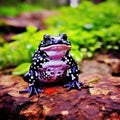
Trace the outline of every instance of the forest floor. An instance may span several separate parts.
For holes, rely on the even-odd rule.
[[[11,75],[11,69],[9,70],[5,70],[0,72],[0,120],[120,120],[120,59],[109,57],[111,56],[105,55],[98,55],[95,59],[87,60],[85,60],[80,64],[81,72],[79,76],[79,81],[84,82],[85,85],[90,87],[84,87],[80,90],[75,90],[67,91],[67,89],[60,85],[49,87],[44,88],[45,92],[44,93],[40,93],[40,97],[36,97],[34,94],[32,97],[28,97],[29,95],[28,93],[22,94],[19,93],[19,91],[24,89],[27,88],[28,84],[23,80],[22,76],[19,76]]]

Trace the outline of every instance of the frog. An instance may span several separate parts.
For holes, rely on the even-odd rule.
[[[83,83],[78,81],[78,78],[80,71],[77,65],[76,61],[75,61],[70,53],[71,47],[71,43],[68,39],[67,34],[63,33],[62,33],[57,36],[52,36],[48,34],[43,35],[43,39],[38,46],[38,48],[33,55],[32,60],[32,62],[29,69],[27,73],[24,74],[23,78],[27,83],[28,81],[29,85],[27,89],[20,91],[20,93],[28,92],[30,97],[31,96],[35,93],[38,97],[40,92],[44,92],[43,87],[44,86],[47,84],[58,83],[63,83],[63,86],[68,88],[68,90],[75,89],[81,90]]]

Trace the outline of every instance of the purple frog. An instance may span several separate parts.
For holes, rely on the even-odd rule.
[[[73,88],[80,89],[83,84],[79,82],[78,81],[79,70],[76,63],[72,57],[69,53],[71,47],[71,43],[67,40],[67,35],[65,34],[61,34],[58,36],[51,36],[47,34],[45,36],[44,34],[43,40],[38,47],[38,51],[37,49],[34,54],[32,59],[32,63],[30,67],[29,72],[26,73],[23,78],[24,78],[25,81],[29,83],[29,87],[25,90],[19,92],[21,93],[25,92],[29,92],[31,94],[28,96],[32,96],[33,94],[40,95],[37,93],[42,92],[43,92],[42,86],[46,85],[44,84],[59,83],[63,82],[65,87],[68,87],[69,90]]]

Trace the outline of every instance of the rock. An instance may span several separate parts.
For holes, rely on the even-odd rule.
[[[14,100],[11,96],[6,93],[4,93],[0,92],[0,119],[3,120],[3,119],[6,120],[10,118],[10,113],[11,115],[12,108],[14,101]]]
[[[120,58],[118,57],[114,57],[110,55],[98,55],[100,56],[96,56],[98,57],[96,58],[98,62],[104,63],[105,64],[109,66],[111,70],[111,71],[113,74],[117,74],[120,75]],[[118,54],[119,54],[119,53],[118,52]]]
[[[80,66],[82,66],[80,68],[81,72],[86,73],[92,73],[90,74],[94,73],[106,75],[107,74],[111,74],[111,70],[109,66],[103,63],[100,63],[95,60],[84,60],[83,63],[82,61]]]
[[[28,105],[24,108],[23,107],[19,114],[26,117],[27,119],[38,120],[43,117],[44,111],[43,110],[43,106],[41,105],[39,105],[35,103],[32,103]]]
[[[40,97],[38,99],[35,95],[29,98],[27,93],[23,94],[19,94],[19,91],[25,89],[28,85],[23,79],[22,77],[18,76],[0,74],[0,119],[8,119],[33,120],[87,120],[105,120],[109,119],[114,120],[119,120],[120,118],[120,77],[114,77],[109,74],[105,75],[96,73],[81,73],[79,76],[79,81],[80,81],[84,82],[86,86],[87,85],[91,86],[90,88],[88,87],[84,87],[79,91],[80,90],[75,90],[67,91],[67,89],[62,87],[63,86],[54,86],[46,88],[43,89],[45,89],[45,93],[40,93]]]

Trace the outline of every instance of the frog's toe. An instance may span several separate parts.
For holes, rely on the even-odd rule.
[[[76,81],[72,81],[74,82],[71,82],[67,84],[64,85],[64,87],[68,87],[68,90],[75,89],[76,89],[80,90],[83,85],[83,83]]]
[[[21,93],[26,93],[26,92],[30,93],[29,96],[30,97],[34,94],[36,94],[37,98],[39,95],[39,91],[40,93],[45,91],[39,88],[37,88],[33,85],[31,85],[26,89],[18,92]]]
[[[71,83],[70,82],[66,84],[64,84],[64,87],[69,87]]]

